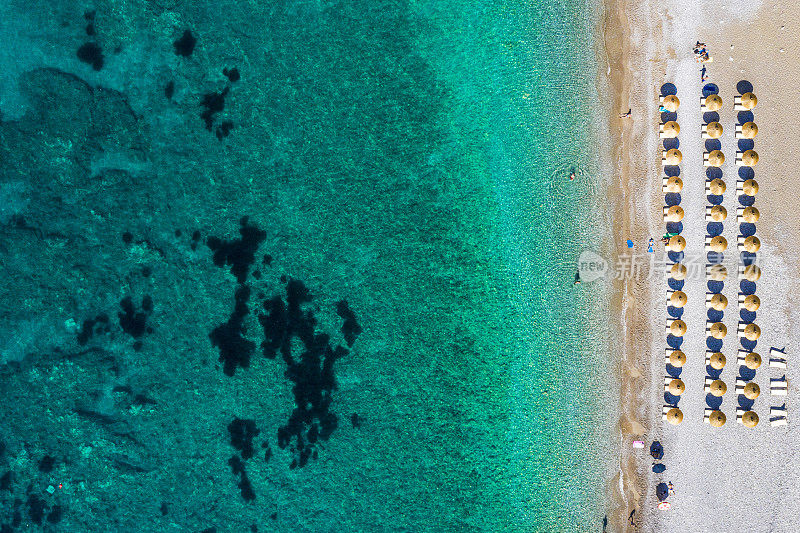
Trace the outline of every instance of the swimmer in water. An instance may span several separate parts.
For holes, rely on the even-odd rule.
[[[572,168],[568,177],[570,181],[574,181],[576,174],[574,168]]]
[[[580,284],[581,282],[580,275],[580,271],[576,271],[574,285]]]

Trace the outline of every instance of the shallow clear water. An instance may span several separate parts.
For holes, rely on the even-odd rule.
[[[5,265],[6,275],[21,278],[36,268],[46,280],[17,288],[28,303],[5,316],[2,360],[26,360],[30,367],[5,365],[4,383],[35,410],[44,395],[66,398],[30,424],[14,417],[3,436],[17,476],[36,471],[35,458],[48,452],[64,458],[56,467],[73,492],[51,496],[66,508],[63,521],[77,531],[100,523],[153,530],[258,527],[323,531],[580,531],[598,528],[609,461],[613,407],[608,296],[600,283],[573,286],[578,256],[585,249],[605,250],[610,219],[603,195],[607,182],[602,91],[596,88],[594,5],[555,2],[384,1],[348,2],[194,3],[191,10],[110,2],[96,5],[96,30],[107,57],[99,72],[75,58],[85,20],[66,3],[52,12],[20,16],[20,28],[41,28],[64,52],[27,67],[54,66],[76,78],[49,71],[21,77],[19,94],[3,83],[5,111],[1,151],[12,171],[3,192],[28,191],[12,209],[27,221],[70,242],[32,247],[18,221],[2,237],[18,259]],[[288,296],[281,275],[301,281],[314,297],[302,307],[316,317],[311,329],[331,335],[331,346],[347,344],[336,302],[345,299],[363,331],[336,363],[329,410],[338,420],[328,439],[313,444],[318,457],[295,469],[303,444],[282,447],[279,432],[296,407],[297,381],[281,357],[265,358],[259,348],[266,335],[256,318],[267,302]],[[249,365],[225,375],[215,330],[230,317],[236,287],[251,287],[241,335],[256,345]],[[256,500],[244,502],[227,462],[236,452],[227,430],[232,418],[253,419],[272,457],[243,458]],[[214,265],[215,238],[232,243],[243,216],[262,233],[244,281]],[[119,360],[125,371],[105,378],[106,367],[78,348],[68,320],[79,324],[105,311],[113,326],[87,343]],[[133,349],[118,302],[130,294],[137,307],[145,294],[155,302],[141,345]],[[136,447],[104,432],[100,415],[123,419],[134,435],[148,434],[147,444]],[[125,409],[109,390],[121,383],[157,402]],[[59,426],[61,444],[41,442],[29,459],[19,459],[23,442]],[[161,466],[138,473],[105,463],[121,454]],[[208,132],[200,116],[205,94],[225,96]],[[172,45],[190,27],[199,40],[191,57],[177,56]],[[220,74],[223,68],[238,67],[242,79],[232,82]],[[228,119],[234,124],[227,137],[218,128]],[[202,485],[174,493],[197,477]],[[287,344],[298,356],[301,336]],[[38,360],[32,353],[63,355]],[[111,96],[88,86],[113,88]],[[188,236],[202,232],[193,249]],[[156,512],[163,501],[172,512]],[[163,96],[170,81],[175,94]]]

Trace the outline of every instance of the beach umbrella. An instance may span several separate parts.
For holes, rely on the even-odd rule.
[[[726,363],[726,359],[724,355],[719,352],[714,352],[710,357],[709,365],[713,368],[717,370],[721,370],[725,367]]]
[[[670,277],[676,280],[684,280],[687,274],[687,270],[686,266],[680,263],[676,263],[671,266],[670,271]]]
[[[757,153],[753,150],[746,150],[742,155],[742,165],[751,167],[756,165],[759,161],[759,157]]]
[[[680,102],[677,96],[673,95],[669,95],[664,97],[662,105],[666,109],[671,112],[676,112],[680,106]]]
[[[669,409],[666,416],[667,418],[667,422],[673,425],[677,425],[681,423],[683,419],[683,414],[681,410],[676,407],[672,407],[674,408]]]
[[[684,217],[684,212],[683,208],[677,205],[673,205],[668,208],[666,217],[667,221],[673,222],[677,222],[681,221]]]
[[[744,239],[743,246],[744,250],[750,253],[756,253],[760,248],[761,244],[759,239],[755,236],[749,236]]]
[[[727,334],[727,329],[725,325],[720,322],[716,322],[710,326],[709,333],[713,338],[719,339],[723,339]]]
[[[685,306],[688,300],[687,295],[682,291],[674,291],[670,297],[670,305],[676,308],[681,308]]]
[[[724,154],[719,150],[712,150],[708,155],[708,163],[710,166],[719,167],[723,165],[725,160]]]
[[[682,337],[686,333],[687,329],[686,323],[679,319],[674,319],[670,325],[670,334],[676,337]]]
[[[683,366],[686,362],[686,355],[682,351],[678,350],[674,350],[669,357],[669,364],[674,367],[679,368]]]
[[[673,121],[669,121],[664,123],[662,133],[664,138],[674,138],[678,136],[680,132],[680,128],[677,122]]]
[[[745,427],[752,428],[756,426],[759,422],[759,418],[757,414],[753,411],[748,411],[743,413],[741,421]]]
[[[754,223],[758,221],[760,217],[760,213],[757,208],[752,206],[748,206],[743,209],[742,214],[742,218],[744,222],[749,223]]]
[[[669,489],[667,483],[662,482],[657,485],[656,490],[656,494],[658,499],[663,502],[665,500],[666,500],[669,494]]]
[[[728,303],[728,299],[721,293],[717,293],[712,296],[708,302],[708,306],[718,311],[724,311],[727,307]]]
[[[711,112],[718,111],[722,106],[723,101],[721,97],[716,94],[712,94],[705,99],[705,103],[706,111],[713,111]]]
[[[709,182],[709,190],[710,194],[715,195],[722,195],[726,190],[726,184],[722,179],[716,178]]]
[[[742,305],[748,311],[753,312],[757,311],[760,306],[760,298],[754,294],[746,296]]]
[[[748,139],[752,139],[758,134],[758,129],[757,125],[753,122],[748,122],[742,125],[742,136]]]
[[[672,148],[666,152],[666,158],[665,165],[677,165],[681,163],[682,159],[682,153],[677,148]]]
[[[743,333],[744,337],[751,341],[756,341],[760,337],[761,333],[760,327],[753,323],[750,323],[745,326]]]
[[[673,176],[668,178],[666,184],[665,191],[671,193],[678,193],[682,191],[683,185],[683,181],[677,176]]]
[[[743,193],[748,196],[755,196],[759,190],[758,183],[753,179],[749,179],[744,182],[742,187],[743,189]]]
[[[747,92],[741,96],[741,103],[743,107],[747,110],[751,110],[755,107],[757,103],[757,99],[755,94],[751,92]]]
[[[715,281],[724,281],[727,277],[727,271],[726,267],[720,264],[716,264],[711,266],[708,272],[708,279]]]
[[[717,252],[722,252],[726,250],[728,245],[727,240],[723,236],[719,235],[712,238],[710,242],[709,247],[712,251]]]
[[[716,139],[720,137],[723,133],[723,129],[722,125],[718,122],[711,122],[706,125],[706,132],[708,137]]]
[[[717,222],[723,222],[727,217],[727,210],[723,206],[719,205],[713,205],[710,210],[710,214],[712,221]]]
[[[743,393],[747,399],[753,400],[757,398],[760,394],[760,387],[755,383],[751,382],[745,385]]]
[[[717,379],[712,382],[709,387],[709,390],[711,394],[717,397],[723,396],[727,391],[727,387],[725,383],[721,380]]]
[[[678,252],[683,251],[686,247],[686,239],[679,235],[675,235],[669,239],[668,243],[668,247],[670,251]]]
[[[713,410],[709,415],[709,424],[713,427],[718,428],[723,426],[726,422],[726,416],[722,411],[718,410]]]
[[[745,366],[750,369],[754,370],[760,367],[762,363],[762,359],[760,355],[754,352],[749,352],[745,358]]]
[[[653,441],[650,448],[650,454],[654,459],[659,460],[663,457],[663,447],[659,441]]]
[[[668,392],[674,396],[680,396],[685,390],[685,385],[683,381],[677,378],[673,378],[670,382],[668,386]]]
[[[747,280],[752,282],[756,282],[761,276],[761,270],[757,265],[752,264],[745,267],[743,272],[742,277]]]

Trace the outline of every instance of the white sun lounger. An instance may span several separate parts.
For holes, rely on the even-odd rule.
[[[771,418],[770,421],[770,425],[773,427],[779,426],[783,426],[787,425],[788,421],[786,417],[782,415],[782,417]]]
[[[748,382],[738,376],[736,379],[735,386],[735,390],[736,394],[743,394],[744,392],[744,388],[747,383]]]
[[[667,420],[667,414],[669,411],[669,410],[673,408],[673,406],[665,405],[662,408],[662,420]]]
[[[738,324],[737,333],[739,338],[743,338],[746,327],[749,323],[743,322],[741,320]]]
[[[738,166],[744,166],[743,163],[743,153],[745,152],[738,151],[736,152],[735,161],[735,165]]]
[[[704,413],[704,419],[703,419],[705,423],[709,423],[711,413],[713,412],[713,409],[709,408],[705,408]]]
[[[664,125],[663,123],[659,125],[659,138],[663,139],[667,138],[671,138],[673,136],[667,136],[669,135],[665,134],[664,129],[665,123]]]
[[[770,355],[781,356],[785,356],[786,354],[785,348],[783,349],[778,349],[774,347],[770,347]]]
[[[786,360],[782,358],[770,357],[769,364],[770,367],[774,368],[785,369],[787,368],[787,364]]]
[[[674,379],[676,379],[671,376],[665,376],[664,381],[664,391],[667,392],[668,392],[670,382]]]
[[[746,237],[742,235],[738,235],[737,238],[737,245],[739,249],[739,251],[742,251]]]
[[[779,378],[770,378],[770,393],[773,395],[783,396],[787,395],[788,391],[788,382],[785,376]]]
[[[701,97],[700,98],[700,104],[701,110],[703,110],[705,112],[707,108],[706,103],[706,98],[708,97],[703,96]]]
[[[712,166],[709,161],[709,156],[710,152],[704,152],[703,157],[703,166],[706,167]]]
[[[706,236],[704,240],[704,244],[707,249],[711,243],[711,240],[714,238],[711,236]]]
[[[742,423],[742,419],[743,415],[746,411],[743,409],[737,406],[736,411],[736,417],[737,423]]]
[[[662,192],[664,193],[668,193],[667,188],[669,177],[665,176],[663,177],[662,178]]]
[[[673,318],[669,318],[667,319],[666,328],[666,333],[669,334],[671,333],[670,328],[671,324],[677,319]]]
[[[737,139],[741,139],[745,138],[743,134],[743,128],[741,124],[736,124],[735,127],[735,138]]]
[[[737,223],[739,223],[740,224],[744,222],[743,219],[744,207],[737,207],[736,211],[737,217]],[[737,181],[737,193],[741,193],[742,189],[738,186],[738,183],[742,183]]]
[[[743,111],[747,110],[742,104],[742,97],[739,95],[735,95],[734,98],[734,111]],[[737,125],[737,127],[741,128],[741,125]]]
[[[666,160],[667,162],[667,152],[666,150],[662,150],[662,165],[667,165]]]
[[[738,305],[740,309],[742,309],[746,298],[748,296],[743,293],[740,292],[738,295]]]
[[[706,393],[710,392],[710,386],[712,382],[713,384],[714,379],[711,379],[713,378],[707,376],[705,379],[704,388],[704,392],[706,392]]]
[[[663,209],[663,217],[665,221],[668,215],[668,212],[671,206],[664,206]]]
[[[701,131],[701,137],[704,139],[709,139],[711,138],[707,131],[708,129],[708,124],[702,124]]]
[[[781,406],[771,406],[770,409],[770,416],[785,416],[787,412],[786,405],[784,404]]]

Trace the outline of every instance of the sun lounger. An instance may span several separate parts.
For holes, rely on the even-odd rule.
[[[737,207],[736,211],[737,217],[737,223],[741,224],[742,222],[743,224],[743,219],[744,207]],[[737,193],[741,193],[742,191],[738,184],[742,182],[737,182]]]
[[[662,165],[666,165],[667,157],[667,152],[668,151],[664,150],[662,152]]]
[[[769,364],[769,366],[773,368],[786,369],[787,365],[786,359],[774,357],[770,357]]]
[[[743,249],[746,237],[742,235],[738,235],[737,238],[737,245],[739,249],[740,253]]]
[[[781,406],[771,406],[770,409],[770,416],[785,416],[787,412],[786,405],[784,404]]]
[[[735,386],[735,390],[736,394],[743,394],[744,392],[744,388],[747,383],[747,381],[746,381],[740,377],[736,378]]]
[[[710,387],[711,383],[715,380],[707,376],[705,379],[704,384],[704,392],[709,393],[710,391]]]
[[[664,206],[663,209],[663,219],[667,222],[668,212],[671,206]]]
[[[671,333],[671,329],[670,328],[672,324],[676,319],[674,318],[669,318],[667,319],[666,328],[666,333],[669,335]]]
[[[742,98],[740,95],[736,95],[735,97],[734,95],[734,111],[741,111],[748,110],[742,103]],[[737,127],[741,128],[741,126],[737,124]]]
[[[667,188],[669,177],[665,177],[662,177],[662,192],[664,193],[668,193]]]
[[[746,166],[744,165],[743,164],[743,153],[745,152],[738,151],[736,152],[735,161],[735,165],[738,166]]]
[[[779,417],[773,418],[770,419],[770,423],[772,427],[781,426],[786,426],[788,422],[787,418],[784,415],[783,417]]]
[[[737,333],[739,338],[743,338],[744,337],[744,333],[746,328],[749,323],[744,322],[740,321],[737,328]]]
[[[707,108],[706,103],[706,98],[708,98],[704,96],[700,98],[700,104],[701,110],[703,110],[705,112]]]
[[[713,238],[712,236],[706,236],[704,240],[704,244],[706,248],[708,248]]]
[[[667,420],[667,414],[669,411],[669,410],[673,408],[673,406],[665,405],[662,408],[662,420]]]
[[[710,152],[704,152],[703,157],[703,163],[704,167],[708,167],[713,165],[710,164],[709,157]]]
[[[713,409],[709,408],[705,408],[704,413],[704,419],[703,419],[705,423],[709,423],[710,416],[713,411]]]
[[[770,355],[783,356],[787,355],[786,354],[785,348],[783,349],[779,349],[771,346],[770,351]]]
[[[748,295],[742,294],[744,293],[739,293],[738,296],[738,305],[740,309],[742,309],[744,305],[745,300]]]
[[[702,124],[701,131],[701,137],[704,139],[708,139],[712,138],[708,133],[708,124]]]
[[[788,382],[785,376],[781,378],[770,378],[770,393],[773,395],[782,396],[786,396],[788,392]]]
[[[665,123],[664,125],[663,123],[659,125],[659,138],[663,139],[667,138],[671,138],[675,137],[674,135],[669,133],[665,133],[664,131]]]
[[[743,409],[739,407],[737,407],[736,412],[736,417],[737,423],[742,423],[742,419],[743,415],[746,411]]]
[[[674,378],[671,376],[665,376],[664,381],[664,391],[667,392],[668,392],[670,383]]]

